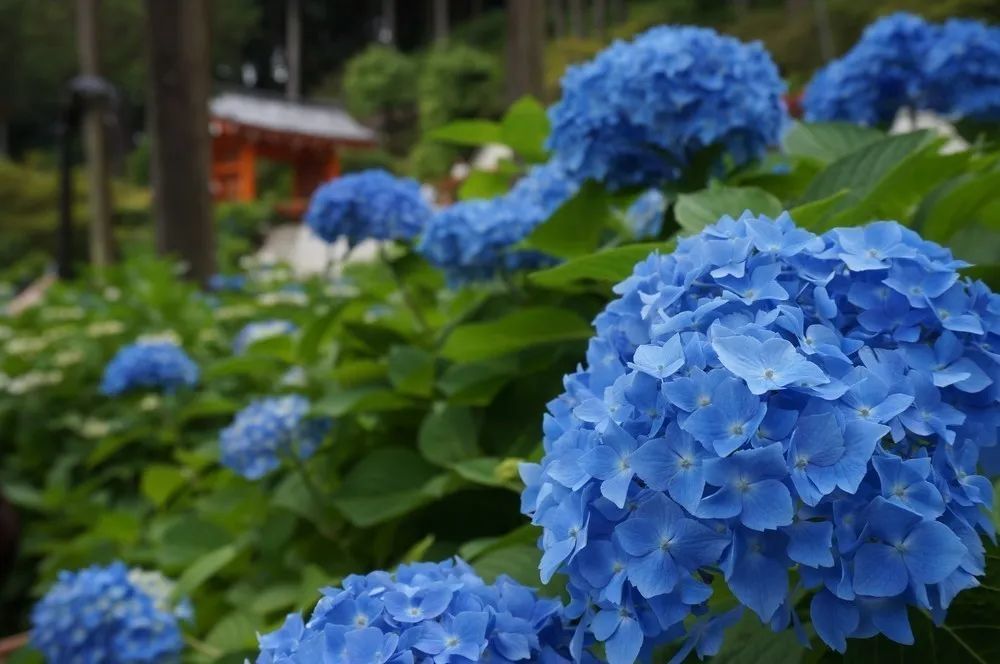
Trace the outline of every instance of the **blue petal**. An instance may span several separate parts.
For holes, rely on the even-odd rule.
[[[944,524],[936,521],[923,521],[912,529],[903,542],[903,553],[902,558],[911,577],[919,583],[932,584],[941,582],[957,569],[967,550],[956,534]]]
[[[859,610],[849,603],[838,598],[824,589],[818,592],[810,602],[810,614],[814,628],[822,640],[831,648],[841,653],[846,651],[846,638],[852,634],[859,624]]]
[[[636,620],[629,617],[625,617],[612,637],[605,642],[605,651],[607,656],[608,664],[634,664],[636,661],[643,644],[644,638],[640,625]]]
[[[859,548],[854,557],[854,590],[857,594],[878,597],[890,597],[900,594],[907,588],[909,576],[901,555],[894,547],[878,543],[866,543]]]
[[[750,485],[742,494],[742,510],[740,514],[741,522],[747,527],[758,531],[774,529],[791,523],[793,518],[793,509],[791,497],[787,488],[781,482],[771,479],[767,479]]]

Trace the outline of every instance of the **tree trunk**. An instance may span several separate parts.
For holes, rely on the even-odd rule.
[[[215,237],[209,192],[209,133],[208,103],[210,66],[208,8],[208,0],[146,0],[147,12],[146,38],[149,45],[149,112],[156,234],[158,252],[179,258],[186,263],[187,275],[204,283],[215,273]]]
[[[435,42],[443,43],[448,39],[449,27],[449,15],[448,0],[432,0],[434,37]]]
[[[286,97],[295,101],[301,97],[301,64],[302,42],[301,36],[302,24],[300,0],[286,0],[286,53],[288,72],[288,79],[286,85]]]
[[[593,0],[593,32],[596,37],[600,39],[604,39],[606,35],[607,25],[607,0]]]
[[[507,84],[508,98],[512,101],[529,94],[541,99],[544,93],[543,66],[545,37],[544,32],[544,4],[537,0],[507,0],[507,43],[506,47],[507,65]]]
[[[582,0],[569,0],[569,26],[571,35],[581,39],[584,35],[584,24]]]
[[[84,100],[84,111],[82,121],[83,138],[88,166],[88,197],[90,217],[89,236],[90,262],[98,269],[108,266],[113,258],[113,239],[111,221],[112,210],[107,139],[104,120],[107,109],[107,100],[94,97]],[[100,75],[100,61],[98,28],[99,0],[76,0],[77,43],[81,75],[96,77]]]
[[[395,0],[382,0],[381,6],[380,27],[378,38],[380,42],[391,45],[395,43],[396,21]]]

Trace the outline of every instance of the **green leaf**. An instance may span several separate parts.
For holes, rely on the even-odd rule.
[[[538,250],[559,258],[570,258],[590,253],[598,247],[604,230],[614,224],[614,218],[609,197],[602,187],[592,182],[587,182],[580,189],[577,194],[561,205],[551,217],[535,228],[523,243],[525,247]]]
[[[803,202],[815,201],[830,196],[845,189],[852,192],[856,190],[865,190],[873,186],[894,167],[912,153],[927,145],[933,138],[927,130],[885,137],[867,144],[835,160],[823,171],[819,173],[806,190]]]
[[[621,246],[574,258],[554,267],[534,272],[529,275],[529,280],[537,285],[555,290],[575,290],[584,285],[598,285],[602,288],[607,288],[621,281],[630,275],[637,264],[645,259],[652,253],[658,251],[665,253],[673,250],[675,242],[656,242]]]
[[[186,479],[182,469],[175,466],[160,464],[155,464],[146,467],[141,477],[140,486],[142,491],[157,507],[161,507],[169,500],[172,495],[186,483]]]
[[[435,535],[431,534],[426,536],[411,547],[406,552],[402,557],[400,562],[405,564],[414,562],[421,561],[435,541]]]
[[[459,187],[458,195],[460,200],[481,199],[487,199],[504,194],[510,189],[511,177],[506,173],[499,171],[495,172],[478,170],[473,170]]]
[[[936,198],[929,206],[922,223],[921,230],[923,236],[927,239],[939,242],[946,242],[960,225],[972,218],[984,207],[997,199],[1000,188],[1000,170],[976,175],[965,175],[944,194]]]
[[[849,193],[847,190],[841,190],[830,196],[794,207],[789,210],[789,214],[794,222],[800,227],[814,231],[825,230],[822,226],[822,220],[827,217],[829,213],[839,205]]]
[[[157,524],[152,538],[158,567],[167,570],[180,569],[192,564],[198,558],[229,543],[233,537],[224,528],[190,513],[184,513]]]
[[[508,110],[502,119],[501,128],[501,142],[509,146],[520,156],[530,162],[544,162],[547,157],[543,144],[550,131],[550,124],[543,105],[532,97],[526,96],[516,101]]]
[[[344,390],[339,390],[321,400],[313,406],[313,413],[336,417],[340,417],[348,413],[393,411],[413,407],[414,401],[387,388],[378,386],[363,386]]]
[[[480,146],[490,143],[503,143],[503,134],[501,126],[495,122],[484,120],[458,120],[437,128],[430,130],[427,135],[430,139],[453,144],[468,146]]]
[[[452,404],[488,406],[497,392],[517,374],[517,365],[508,358],[503,360],[488,360],[481,362],[465,362],[451,365],[445,370],[438,383],[440,389],[449,399]]]
[[[240,409],[241,403],[210,392],[199,393],[193,401],[185,406],[178,414],[178,419],[182,422],[187,422],[195,419],[231,415]]]
[[[212,627],[205,639],[206,643],[225,652],[230,652],[248,649],[255,649],[256,644],[257,622],[251,615],[240,611],[235,611],[226,615]]]
[[[517,472],[517,459],[502,459],[494,457],[481,457],[458,462],[452,465],[453,470],[462,478],[475,483],[490,486],[507,488],[519,493],[523,487]]]
[[[807,124],[796,121],[785,135],[782,141],[785,152],[790,155],[812,159],[826,164],[884,137],[883,133],[879,130],[846,123],[825,123]]]
[[[418,447],[424,458],[435,464],[446,467],[453,463],[475,457],[480,453],[477,444],[477,428],[471,412],[468,408],[439,403],[427,415],[421,424],[418,435]]]
[[[777,216],[783,209],[782,202],[766,191],[756,187],[733,187],[714,185],[709,188],[689,194],[680,194],[674,208],[674,213],[678,223],[687,233],[697,233],[708,225],[716,223],[724,214],[737,218],[746,210],[771,217]]]
[[[798,664],[802,661],[806,651],[797,641],[793,631],[789,629],[775,634],[750,611],[744,611],[743,616],[737,624],[725,631],[722,647],[717,655],[710,660],[714,663],[733,664],[756,664],[760,662],[771,664]]]
[[[537,546],[526,544],[519,544],[491,551],[476,559],[473,566],[480,576],[488,583],[492,583],[500,574],[505,574],[526,585],[536,588],[539,584],[539,576],[538,567],[542,553]]]
[[[411,346],[393,346],[390,350],[388,356],[388,376],[391,383],[399,392],[421,396],[430,396],[433,391],[435,377],[434,372],[435,357],[425,350]]]
[[[572,311],[555,307],[538,306],[520,309],[494,321],[467,324],[457,327],[447,339],[441,352],[443,356],[455,361],[476,361],[500,356],[537,345],[587,338],[591,335],[590,325]]]
[[[337,317],[340,311],[331,311],[310,320],[303,330],[299,340],[297,354],[303,364],[308,366],[316,361],[320,354],[320,348]]]
[[[190,596],[192,592],[236,559],[242,548],[243,543],[230,543],[212,551],[196,559],[181,575],[178,579],[174,591],[174,598],[181,598]]]
[[[441,486],[435,481],[437,470],[411,449],[400,447],[379,448],[366,456],[350,470],[333,502],[339,511],[356,526],[368,527],[411,512],[430,500],[441,495]]]
[[[280,610],[282,611],[294,607],[298,601],[300,590],[298,584],[287,583],[269,587],[259,592],[248,607],[255,614],[266,615]]]

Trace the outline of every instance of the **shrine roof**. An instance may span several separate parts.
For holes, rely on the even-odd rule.
[[[312,101],[293,101],[285,98],[258,92],[240,91],[226,91],[215,96],[210,102],[210,115],[213,120],[223,120],[271,132],[286,132],[290,134],[305,135],[337,141],[357,143],[373,143],[376,139],[375,132],[361,124],[342,108],[332,103]]]

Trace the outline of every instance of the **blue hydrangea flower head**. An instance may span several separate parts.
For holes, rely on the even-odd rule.
[[[299,394],[257,399],[238,413],[231,424],[220,433],[221,463],[235,472],[250,480],[256,480],[277,469],[283,458],[293,455],[302,460],[308,459],[316,450],[329,430],[331,422],[328,418],[308,418],[310,407],[309,400]]]
[[[427,663],[452,664],[482,661],[569,664],[569,645],[574,633],[565,625],[561,602],[537,597],[535,592],[502,575],[492,584],[487,584],[464,562],[458,559],[435,563],[417,563],[401,566],[393,573],[381,571],[346,577],[340,587],[322,589],[322,596],[307,622],[298,614],[290,614],[281,629],[261,637],[257,664],[356,664],[364,661],[385,664]]]
[[[660,26],[641,34],[629,42],[617,41],[590,62],[569,68],[562,81],[562,99],[549,110],[553,129],[547,145],[576,178],[603,181],[613,188],[647,186],[677,180],[693,160],[710,148],[719,149],[737,166],[760,156],[768,146],[776,144],[788,118],[782,98],[785,88],[774,62],[759,42],[747,44],[702,27]]]
[[[488,200],[470,200],[457,203],[440,211],[431,219],[417,249],[432,263],[445,270],[450,280],[456,283],[488,278],[500,272],[535,268],[550,262],[550,258],[538,252],[513,248],[579,190],[577,183],[567,175],[561,164],[553,161],[541,166],[535,166],[504,195]]]
[[[667,200],[664,194],[658,189],[649,189],[640,195],[627,209],[624,216],[626,227],[634,239],[645,239],[658,237],[662,229],[667,205]]]
[[[880,19],[868,26],[855,46],[841,58],[830,63],[816,74],[806,89],[803,99],[804,117],[809,121],[844,121],[867,125],[884,125],[892,122],[901,107],[920,109],[927,107],[926,79],[924,65],[927,52],[937,40],[938,28],[915,15],[901,12]]]
[[[121,348],[105,368],[100,388],[103,394],[111,396],[119,395],[132,390],[156,390],[170,392],[182,387],[191,387],[197,383],[199,376],[199,368],[182,348],[173,343],[164,341],[141,341]]]
[[[209,290],[216,292],[241,292],[246,288],[247,280],[246,276],[241,274],[220,274],[213,275],[209,278],[208,285]]]
[[[242,354],[253,344],[263,340],[279,336],[291,335],[297,332],[298,327],[290,321],[278,319],[273,319],[249,323],[240,330],[233,343],[233,353]]]
[[[324,241],[331,243],[343,236],[353,245],[367,238],[383,240],[408,240],[420,234],[432,211],[422,196],[419,183],[412,179],[396,177],[380,168],[342,175],[319,187],[313,195],[306,216],[307,225]]]
[[[963,19],[953,19],[944,23],[926,57],[925,67],[929,90],[928,95],[931,108],[952,117],[969,118],[985,121],[994,121],[1000,119],[1000,27],[987,25],[979,21]]]
[[[185,601],[175,604],[170,601],[175,585],[159,573],[127,568],[122,562],[116,562],[106,567],[94,566],[77,571],[61,571],[54,585],[32,610],[30,642],[50,662],[86,662],[116,664],[163,664],[177,661],[184,645],[179,624],[192,618],[190,605]]]
[[[983,474],[982,459],[996,451],[1000,424],[1000,298],[980,282],[961,278],[956,270],[967,265],[943,248],[890,220],[816,235],[796,227],[787,213],[773,219],[746,213],[737,220],[726,216],[697,235],[681,239],[674,254],[648,256],[615,291],[618,296],[597,318],[584,365],[564,380],[565,393],[550,403],[543,424],[545,455],[539,464],[523,464],[522,508],[542,530],[541,580],[563,573],[578,607],[579,628],[604,645],[610,664],[647,661],[653,646],[687,636],[680,655],[717,653],[723,629],[739,616],[709,612],[712,578],[725,583],[739,603],[777,631],[790,627],[801,633],[792,605],[791,568],[811,598],[811,621],[829,647],[844,651],[847,639],[883,634],[901,643],[912,643],[906,607],[918,607],[940,621],[960,590],[978,585],[986,564],[980,537],[992,535],[990,482]]]

